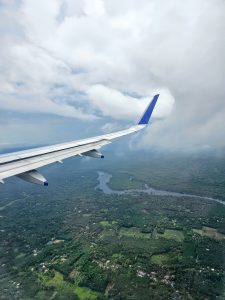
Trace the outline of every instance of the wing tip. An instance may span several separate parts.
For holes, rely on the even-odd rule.
[[[156,94],[156,96],[155,94],[152,100],[146,109],[138,124],[139,125],[146,125],[148,124],[151,117],[153,111],[158,99],[160,94]]]

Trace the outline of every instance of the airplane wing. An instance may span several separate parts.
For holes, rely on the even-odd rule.
[[[144,128],[148,123],[155,106],[158,99],[159,95],[155,95],[137,125],[131,126],[130,128],[112,133],[70,142],[37,148],[0,155],[0,182],[4,184],[4,179],[12,176],[16,176],[22,179],[32,183],[44,185],[48,185],[48,182],[43,175],[39,173],[36,169],[49,164],[62,161],[67,158],[79,155],[80,156],[88,156],[97,158],[101,158],[105,157],[97,150],[103,146],[111,142],[113,139],[136,132]]]

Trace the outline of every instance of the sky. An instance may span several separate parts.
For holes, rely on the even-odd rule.
[[[159,93],[160,97],[150,126],[137,137],[130,138],[129,147],[133,149],[157,149],[175,151],[199,151],[223,149],[225,145],[225,42],[224,34],[225,22],[225,0],[189,0],[185,1],[175,0],[98,0],[0,0],[0,148],[18,145],[29,145],[46,144],[86,137],[123,128],[137,121],[154,94]]]

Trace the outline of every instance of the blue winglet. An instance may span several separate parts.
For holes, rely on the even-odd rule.
[[[159,94],[158,94],[154,96],[151,102],[147,108],[145,112],[141,118],[138,124],[139,125],[147,125],[149,121],[155,106],[159,96]]]

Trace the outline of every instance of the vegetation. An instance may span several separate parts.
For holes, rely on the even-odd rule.
[[[0,215],[1,221],[1,236],[0,259],[2,274],[0,278],[0,299],[57,299],[154,299],[225,299],[225,270],[224,266],[225,248],[225,206],[216,202],[194,198],[149,195],[139,192],[120,195],[106,195],[95,188],[97,181],[96,163],[86,165],[84,161],[76,164],[76,168],[69,163],[65,163],[64,173],[56,173],[57,165],[46,169],[45,175],[50,177],[52,181],[48,189],[34,186],[12,179],[10,183],[2,187]],[[113,177],[110,185],[116,188],[143,188],[145,184],[161,189],[187,192],[187,172],[182,161],[182,168],[174,161],[173,167],[169,167],[172,162],[161,159],[157,167],[153,164],[150,175],[148,163],[137,168],[136,161],[132,166],[124,161],[119,165],[122,172]],[[208,174],[213,165],[209,160],[208,169],[196,160],[197,168],[191,160],[187,166],[187,170],[202,168],[198,183],[190,175],[188,192],[211,196],[225,198],[224,187],[218,185],[219,179],[223,183],[224,166],[223,162],[214,165],[218,170],[216,179],[209,184]],[[114,166],[105,164],[102,168],[116,175]],[[159,169],[163,161],[166,170]],[[167,178],[165,174],[175,174]],[[207,191],[204,190],[207,182]]]

